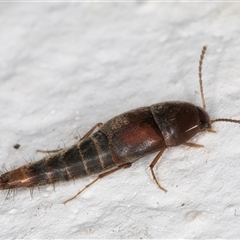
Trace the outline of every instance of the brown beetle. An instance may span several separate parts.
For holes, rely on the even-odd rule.
[[[218,121],[234,122],[239,124],[240,120],[226,119],[220,119],[210,120],[208,113],[205,111],[206,107],[204,97],[202,83],[202,63],[206,49],[204,45],[200,58],[199,65],[199,79],[202,102],[202,108],[194,105],[190,103],[177,101],[159,103],[151,106],[135,109],[117,116],[111,119],[104,124],[99,123],[90,130],[81,140],[71,147],[58,151],[54,154],[46,157],[39,161],[25,165],[17,169],[5,173],[0,176],[0,189],[33,188],[37,186],[48,184],[53,184],[60,181],[66,181],[86,176],[93,174],[100,173],[96,179],[84,188],[73,197],[64,202],[65,203],[73,199],[83,191],[101,178],[123,168],[130,167],[133,162],[151,153],[158,152],[158,153],[150,165],[150,169],[154,180],[160,189],[166,191],[159,183],[156,178],[153,168],[167,147],[171,147],[183,144],[194,147],[202,147],[202,145],[195,144],[187,141],[201,131],[212,131],[211,124]],[[93,133],[98,126],[99,130]]]

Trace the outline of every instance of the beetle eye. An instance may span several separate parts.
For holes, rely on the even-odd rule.
[[[200,129],[205,129],[207,125],[207,122],[201,121],[200,121],[199,125]]]
[[[199,126],[200,130],[206,130],[204,129],[209,128],[209,117],[206,111],[199,107],[197,107],[199,115]]]

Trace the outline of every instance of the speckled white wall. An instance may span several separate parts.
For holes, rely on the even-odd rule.
[[[204,88],[208,112],[213,118],[220,117],[240,118],[240,67],[240,32],[239,3],[152,3],[140,1],[128,3],[0,3],[0,164],[9,169],[25,164],[25,160],[40,160],[45,155],[36,153],[36,149],[55,149],[73,144],[77,141],[78,135],[82,135],[98,122],[104,122],[115,115],[134,108],[168,100],[184,100],[201,106],[198,82],[198,61],[202,46],[208,44],[208,49],[203,69]],[[16,191],[14,198],[6,199],[6,192],[0,193],[0,238],[210,238],[238,238],[240,234],[240,201],[239,156],[240,126],[232,124],[219,123],[214,125],[217,134],[203,133],[196,136],[193,141],[205,145],[204,149],[194,149],[182,146],[166,150],[156,170],[159,181],[168,191],[167,195],[159,190],[153,181],[148,167],[154,156],[148,156],[137,162],[130,168],[111,175],[98,182],[76,199],[65,206],[62,203],[95,178],[91,177],[68,183],[57,184],[54,191],[53,186],[44,186],[39,190],[35,189],[32,199],[28,190]],[[18,150],[12,148],[15,143],[22,145]]]

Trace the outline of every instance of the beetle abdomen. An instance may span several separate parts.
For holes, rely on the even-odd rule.
[[[39,161],[25,165],[17,169],[8,172],[0,176],[0,189],[25,188],[38,186],[78,178],[100,172],[114,166],[114,163],[110,153],[106,136],[102,133],[98,131],[92,135],[92,136],[80,141],[71,147],[60,151],[56,154],[48,156]]]

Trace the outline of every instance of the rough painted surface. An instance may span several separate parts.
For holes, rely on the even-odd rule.
[[[138,107],[169,100],[184,100],[201,106],[197,74],[199,55],[204,43],[209,46],[203,68],[204,87],[208,113],[213,117],[229,117],[240,118],[240,87],[239,4],[229,3],[150,3],[140,2],[130,3],[0,3],[0,110],[0,164],[8,168],[21,166],[27,160],[37,160],[43,157],[36,149],[55,149],[73,144],[82,135],[98,122],[103,122],[120,113]],[[65,206],[60,203],[72,196],[93,179],[93,177],[55,186],[47,186],[35,191],[32,199],[28,190],[18,191],[13,199],[4,200],[7,192],[0,193],[0,238],[7,238],[236,238],[240,236],[240,201],[239,156],[240,126],[232,124],[215,123],[216,134],[207,133],[196,136],[193,141],[205,145],[205,149],[191,149],[187,147],[179,147],[166,150],[161,162],[157,167],[157,174],[160,182],[169,192],[165,194],[157,188],[147,167],[154,156],[145,157],[130,168],[114,174],[98,182],[75,200]],[[18,150],[13,147],[17,142],[21,145]]]

